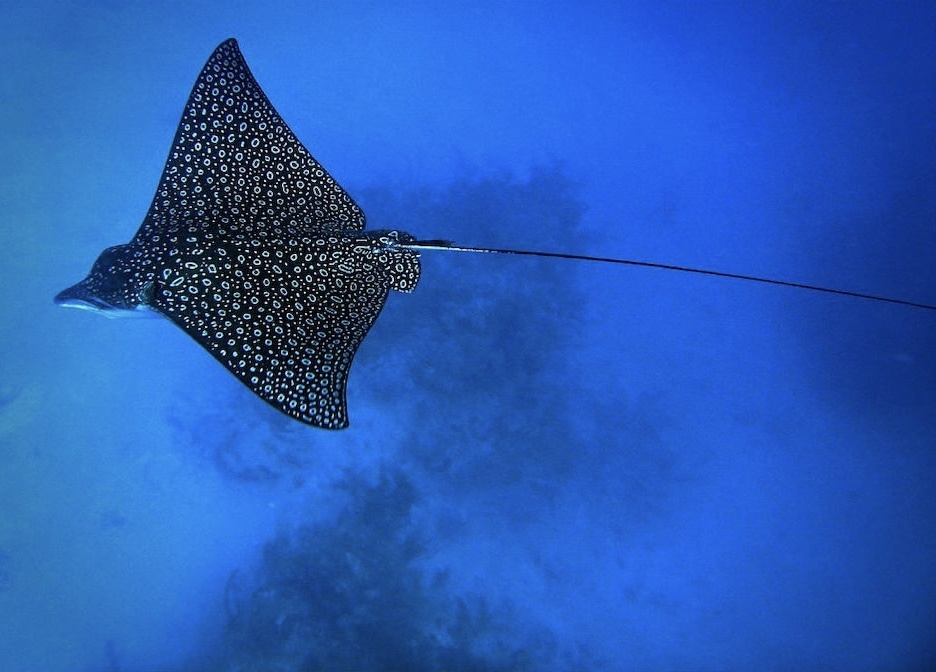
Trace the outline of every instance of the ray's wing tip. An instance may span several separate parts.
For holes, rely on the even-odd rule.
[[[283,408],[273,404],[275,408],[311,427],[335,431],[345,429],[349,427],[349,419],[346,412],[339,417],[324,417],[312,415],[296,415]]]
[[[237,39],[233,37],[229,37],[218,44],[213,51],[209,60],[219,57],[223,52],[233,52],[234,55],[240,55],[241,53]]]

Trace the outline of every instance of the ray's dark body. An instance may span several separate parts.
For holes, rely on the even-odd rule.
[[[229,38],[214,51],[198,77],[186,105],[155,196],[144,221],[130,243],[109,248],[100,255],[87,277],[54,298],[60,304],[113,314],[148,309],[165,316],[182,328],[260,397],[291,417],[318,427],[336,429],[348,426],[346,382],[354,354],[379,314],[390,290],[413,291],[419,278],[418,252],[400,247],[414,238],[397,231],[365,231],[365,214],[303,146],[274,109],[248,69],[235,40]]]

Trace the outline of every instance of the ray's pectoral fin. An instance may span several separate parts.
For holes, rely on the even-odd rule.
[[[252,391],[279,410],[299,420],[321,428],[338,429],[348,426],[346,391],[348,373],[356,351],[377,318],[391,287],[411,288],[419,277],[408,270],[409,250],[385,249],[373,240],[335,235],[258,247],[244,243],[226,243],[180,260],[162,271],[152,291],[150,305],[186,331]]]

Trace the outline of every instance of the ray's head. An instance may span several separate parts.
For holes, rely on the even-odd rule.
[[[99,256],[88,275],[81,281],[57,294],[53,299],[57,305],[91,311],[110,317],[128,317],[147,316],[149,300],[153,290],[153,279],[141,270],[140,257],[142,251],[131,245],[119,245],[105,249]]]

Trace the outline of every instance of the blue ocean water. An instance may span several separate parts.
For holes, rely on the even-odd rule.
[[[51,296],[81,278],[102,248],[129,240],[149,205],[190,86],[214,46],[236,36],[256,78],[296,134],[363,207],[371,225],[471,244],[617,256],[768,276],[936,304],[936,5],[930,2],[502,2],[272,2],[43,2],[0,5],[0,434],[0,672],[242,670],[919,670],[936,668],[936,319],[930,311],[665,272],[554,260],[424,253],[422,283],[413,295],[393,295],[355,360],[349,391],[351,427],[339,433],[307,428],[269,409],[167,320],[108,320],[52,305]]]

